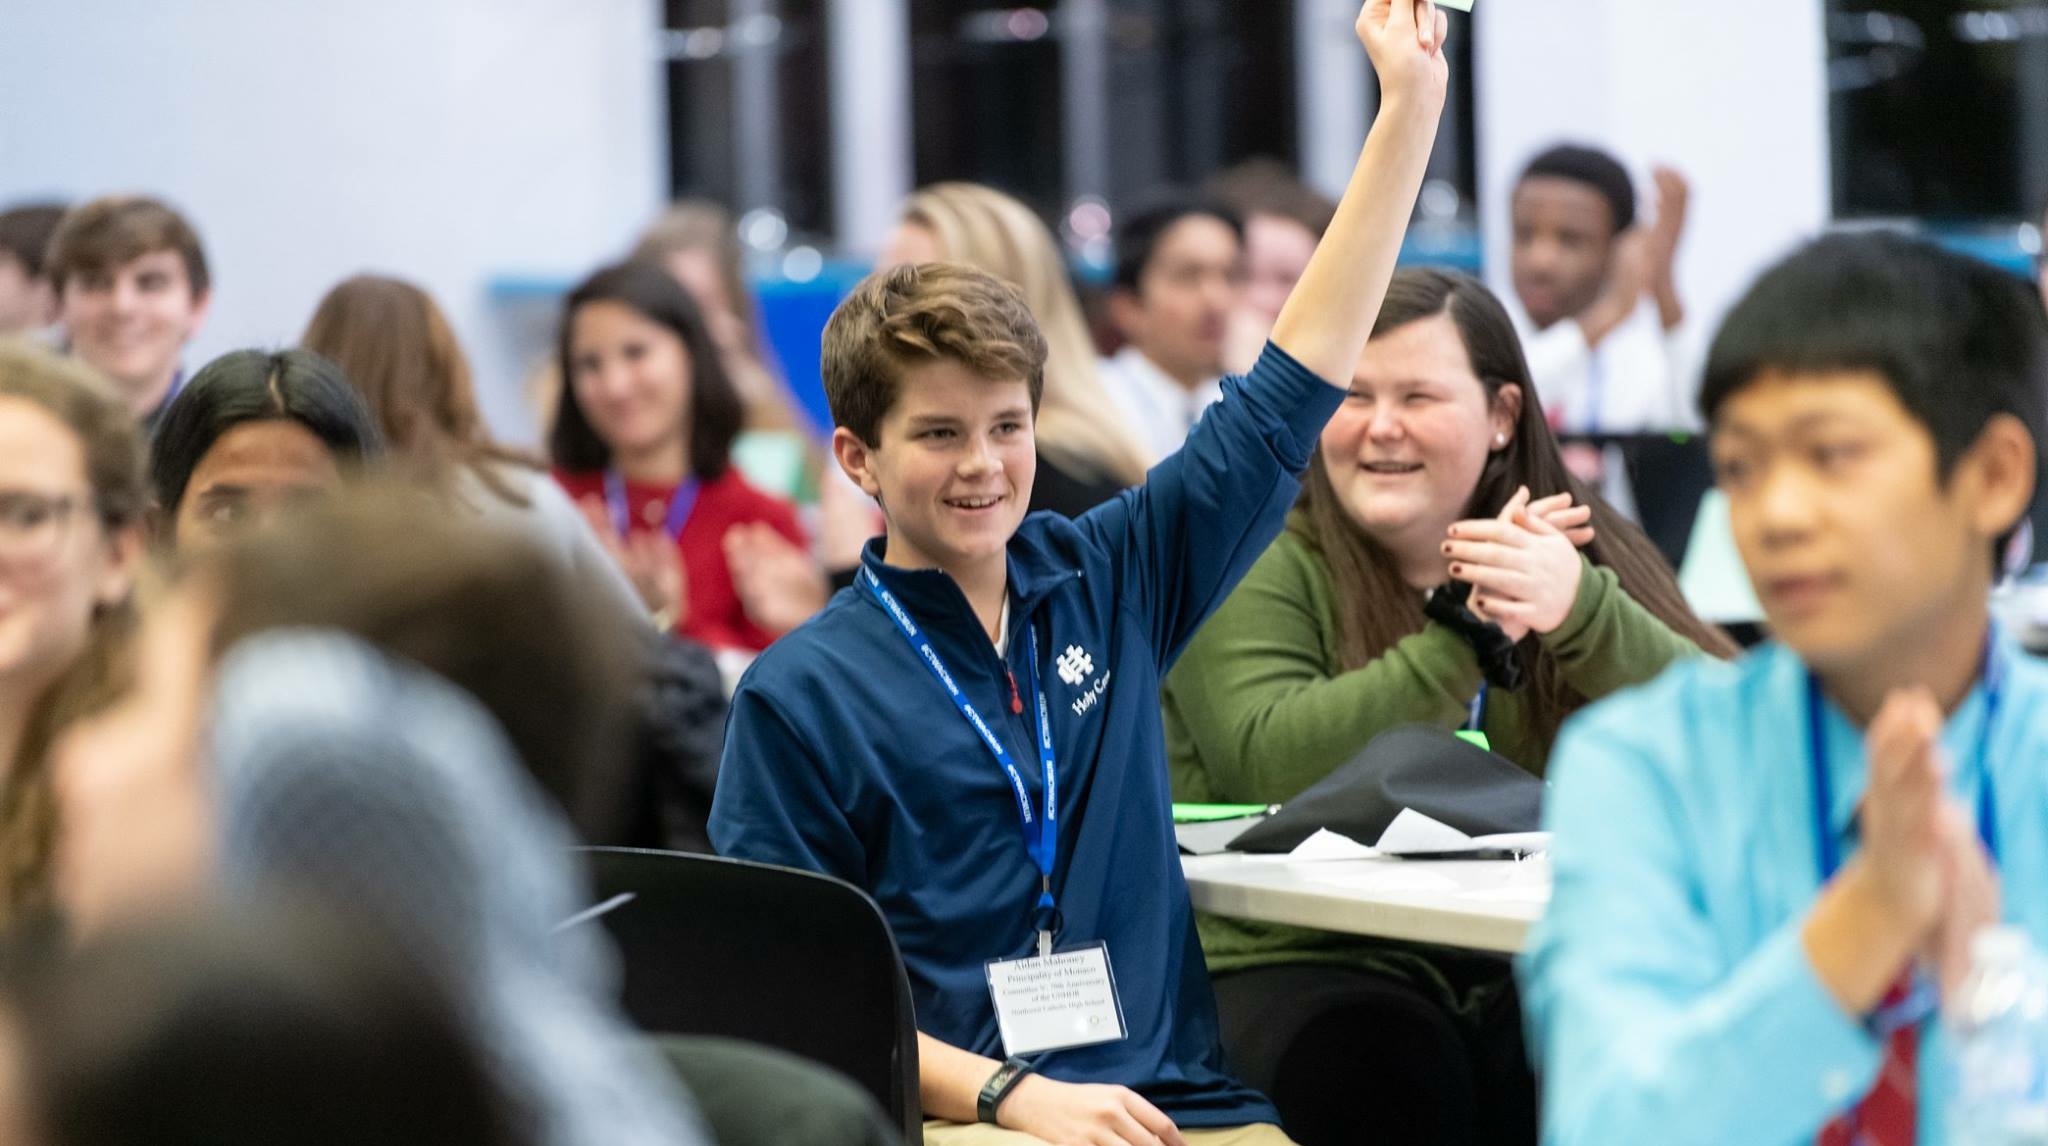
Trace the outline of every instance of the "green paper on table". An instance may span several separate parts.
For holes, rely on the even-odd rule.
[[[1467,12],[1472,11],[1473,0],[1434,0],[1440,6]]]
[[[1265,814],[1273,807],[1265,804],[1202,804],[1174,803],[1172,807],[1172,818],[1175,823],[1205,823]]]

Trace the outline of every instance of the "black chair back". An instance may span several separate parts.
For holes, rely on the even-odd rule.
[[[623,1010],[649,1033],[726,1036],[778,1048],[834,1067],[872,1094],[910,1142],[922,1141],[915,1022],[907,977],[891,930],[876,904],[863,891],[837,878],[778,866],[710,856],[624,848],[586,848],[604,924],[623,955]]]

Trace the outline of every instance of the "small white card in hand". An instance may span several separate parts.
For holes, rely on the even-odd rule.
[[[1473,0],[1434,0],[1438,5],[1444,7],[1466,12],[1470,12],[1473,7]]]
[[[991,961],[985,968],[1006,1055],[1015,1056],[1115,1041],[1127,1035],[1105,943],[1098,943],[1045,956]]]

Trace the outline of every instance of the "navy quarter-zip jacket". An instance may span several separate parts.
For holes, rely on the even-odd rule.
[[[1248,377],[1231,379],[1179,451],[1153,468],[1146,483],[1072,521],[1047,512],[1027,516],[1008,545],[1010,636],[1005,664],[949,575],[885,565],[881,541],[870,543],[863,565],[905,608],[1024,774],[1035,809],[1044,798],[1032,697],[1014,714],[1009,671],[1028,690],[1029,629],[1036,634],[1059,772],[1059,842],[1053,885],[1063,922],[1058,945],[1106,942],[1130,1036],[1121,1041],[1045,1054],[1039,1070],[1056,1080],[1127,1085],[1189,1128],[1278,1121],[1271,1104],[1229,1075],[1173,833],[1159,693],[1161,679],[1196,630],[1279,533],[1322,429],[1344,394],[1270,344]],[[908,969],[920,1031],[990,1058],[1004,1057],[984,964],[1036,952],[1032,919],[1040,885],[1011,786],[993,756],[865,585],[857,583],[761,655],[737,688],[709,830],[721,854],[829,873],[868,890],[892,925]]]

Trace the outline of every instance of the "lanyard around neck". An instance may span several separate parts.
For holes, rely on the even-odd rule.
[[[671,540],[678,540],[693,511],[698,495],[698,480],[693,476],[687,476],[676,486],[668,502],[664,523],[664,531]],[[608,468],[604,475],[604,498],[614,531],[622,538],[628,534],[632,525],[624,479],[616,468]]]
[[[1035,628],[1026,623],[1029,651],[1025,678],[1037,713],[1037,740],[1044,783],[1043,815],[1035,813],[1027,784],[1012,755],[968,699],[923,631],[896,599],[868,569],[858,574],[924,665],[949,696],[964,720],[971,726],[1006,777],[1014,797],[1027,850],[1041,877],[1035,922],[1041,954],[1048,954],[1057,915],[1051,884],[1056,862],[1058,810],[1057,767],[1046,700],[1038,676],[1039,648]]]
[[[1482,679],[1477,692],[1468,704],[1468,720],[1463,728],[1468,731],[1483,731],[1488,695],[1488,682]]]
[[[1833,878],[1842,861],[1840,844],[1832,827],[1833,797],[1825,727],[1825,700],[1819,678],[1809,671],[1807,677],[1809,756],[1814,791],[1818,865],[1823,883]],[[1995,626],[1987,635],[1980,678],[1985,700],[1976,756],[1979,777],[1978,832],[1995,868],[1999,854],[1990,748],[2002,699],[2004,665],[1997,653]]]

